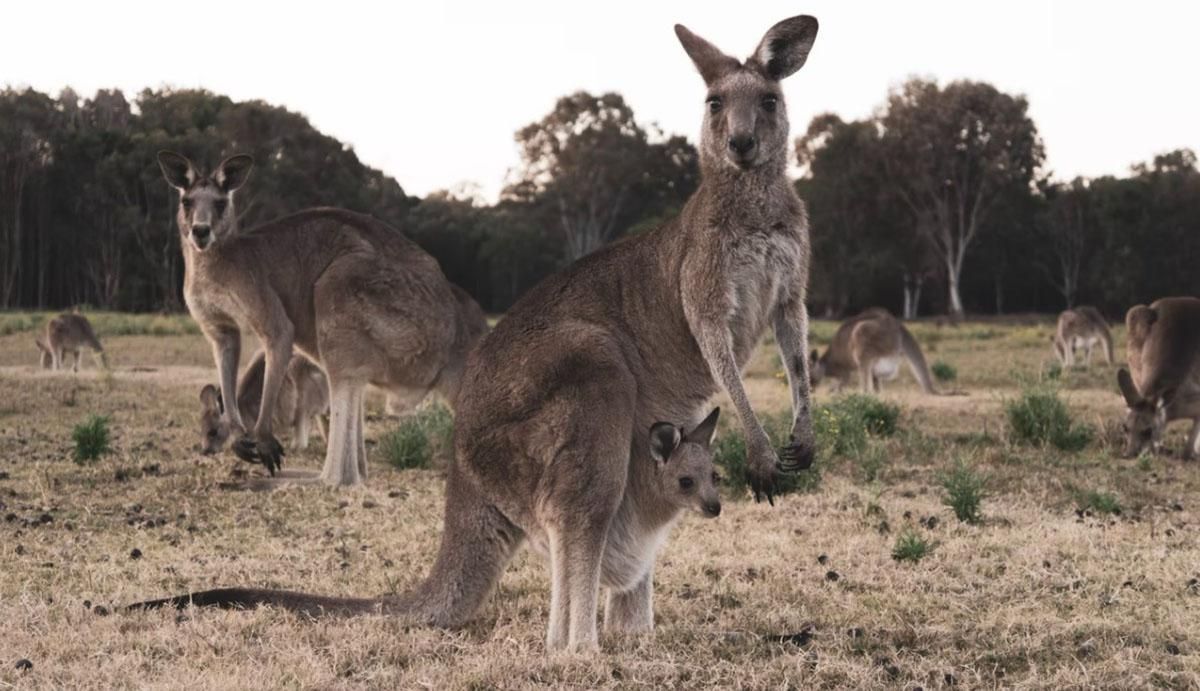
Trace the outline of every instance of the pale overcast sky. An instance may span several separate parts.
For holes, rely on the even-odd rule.
[[[68,84],[85,96],[103,87],[119,87],[131,96],[145,86],[203,87],[241,100],[258,98],[306,114],[317,128],[354,146],[362,160],[393,175],[410,194],[421,194],[473,181],[492,199],[518,157],[512,133],[548,112],[557,97],[577,89],[623,92],[640,120],[695,139],[703,104],[703,85],[673,35],[672,24],[681,22],[735,56],[746,57],[773,22],[799,13],[816,15],[822,26],[807,66],[785,83],[794,134],[801,134],[814,114],[829,110],[848,118],[867,116],[883,101],[889,88],[911,75],[981,79],[1026,96],[1047,148],[1049,166],[1059,178],[1126,172],[1130,164],[1180,146],[1200,150],[1200,90],[1196,89],[1198,2],[1150,0],[1134,3],[1059,0],[991,2],[933,1],[676,2],[609,0],[602,2],[291,2],[9,2],[2,11],[7,30],[0,44],[0,84],[27,85],[55,94]]]

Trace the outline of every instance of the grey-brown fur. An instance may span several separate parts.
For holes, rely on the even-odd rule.
[[[601,585],[607,590],[606,628],[642,632],[652,627],[652,558],[679,506],[660,500],[663,475],[644,436],[658,420],[691,423],[700,419],[709,399],[723,387],[734,400],[747,441],[749,479],[756,494],[772,499],[779,473],[811,465],[815,447],[810,418],[805,299],[809,253],[806,211],[787,178],[788,124],[778,82],[803,64],[817,32],[816,19],[798,16],[773,26],[751,59],[737,62],[680,26],[675,30],[720,106],[706,106],[700,147],[702,182],[679,216],[651,231],[604,248],[543,281],[522,298],[470,355],[457,408],[454,457],[449,469],[441,549],[429,575],[411,594],[394,601],[325,599],[306,595],[245,590],[247,600],[306,610],[327,605],[340,611],[389,611],[443,626],[459,626],[471,618],[499,579],[507,562],[526,538],[549,553],[552,589],[547,642],[549,649],[591,650],[597,646],[596,618]],[[794,404],[792,435],[781,462],[744,394],[741,373],[767,326],[773,327],[786,366]]]
[[[107,357],[90,323],[84,315],[76,313],[64,313],[48,321],[41,336],[34,339],[39,351],[41,367],[49,369],[58,370],[65,366],[65,356],[70,353],[73,357],[72,370],[78,372],[82,350],[86,348],[92,351],[93,355],[102,367],[107,368]]]
[[[1113,342],[1107,319],[1093,306],[1080,306],[1062,312],[1057,321],[1053,344],[1056,355],[1064,367],[1074,366],[1076,360],[1075,351],[1081,348],[1085,351],[1085,365],[1090,365],[1093,349],[1098,343],[1101,347],[1106,364],[1113,364]]]
[[[823,379],[833,379],[838,389],[857,380],[865,393],[876,393],[881,390],[882,382],[893,379],[898,373],[901,358],[907,362],[913,375],[925,393],[938,395],[929,368],[917,341],[899,320],[884,308],[871,308],[842,323],[824,354],[813,350],[810,356],[810,371],[814,388]]]
[[[295,353],[291,359],[278,397],[273,424],[290,431],[292,449],[307,449],[312,424],[315,420],[322,439],[328,441],[325,417],[329,408],[329,388],[325,373],[303,354]],[[232,431],[219,390],[211,384],[201,389],[200,442],[202,452],[209,455],[224,449]],[[238,381],[236,401],[243,420],[257,419],[260,407],[266,366],[265,351],[258,351]]]
[[[1148,306],[1136,305],[1126,313],[1128,370],[1122,369],[1118,372],[1118,385],[1129,407],[1125,424],[1126,439],[1124,457],[1133,458],[1149,448],[1158,448],[1167,423],[1179,419],[1191,419],[1193,423],[1184,456],[1193,460],[1200,452],[1200,299],[1189,297],[1171,297],[1158,300]]]
[[[241,458],[264,463],[274,474],[283,452],[273,433],[274,410],[294,348],[318,363],[329,378],[331,421],[325,464],[319,480],[332,485],[356,485],[366,478],[366,456],[362,430],[363,394],[368,383],[410,397],[436,389],[452,403],[456,398],[466,355],[486,326],[477,305],[467,304],[442,275],[436,261],[395,229],[371,217],[339,209],[310,209],[242,232],[238,227],[233,195],[248,176],[253,161],[245,155],[229,157],[209,176],[178,153],[161,152],[158,159],[165,177],[181,194],[177,215],[185,266],[184,294],[189,310],[213,347],[224,400],[235,400],[235,379],[241,344],[239,324],[247,325],[266,346],[266,366],[259,417],[247,435],[235,441],[234,449]],[[237,405],[225,407],[229,422],[238,433],[246,428]]]

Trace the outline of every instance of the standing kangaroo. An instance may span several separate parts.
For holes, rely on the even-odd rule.
[[[690,502],[710,491],[705,477],[678,475],[641,436],[659,420],[699,420],[709,399],[723,387],[738,411],[747,442],[747,471],[754,494],[771,500],[781,473],[810,466],[815,448],[810,416],[805,298],[809,253],[806,210],[787,178],[788,124],[779,82],[802,67],[819,29],[816,19],[803,15],[775,24],[746,62],[731,58],[680,25],[675,32],[708,86],[700,149],[702,181],[678,218],[595,252],[547,279],[523,296],[469,357],[456,415],[455,454],[448,471],[442,544],[429,576],[409,594],[390,601],[330,598],[277,591],[241,590],[212,591],[161,602],[239,605],[274,604],[295,610],[353,612],[378,609],[440,626],[460,626],[475,615],[526,536],[550,555],[551,594],[547,644],[549,649],[596,649],[599,586],[608,588],[604,626],[620,632],[652,629],[652,563],[678,505],[653,498],[673,482]],[[793,406],[792,438],[779,459],[749,402],[740,375],[767,326],[772,326],[787,368]],[[715,414],[682,439],[709,437]],[[681,447],[691,455],[704,446],[685,443]]]
[[[1075,351],[1081,347],[1085,352],[1085,365],[1090,366],[1093,349],[1097,343],[1101,345],[1106,364],[1113,365],[1113,343],[1107,320],[1103,316],[1094,306],[1081,306],[1061,312],[1057,321],[1056,332],[1053,338],[1053,344],[1055,352],[1064,367],[1075,366]]]
[[[235,155],[223,161],[212,175],[203,174],[185,156],[163,151],[157,156],[165,179],[179,191],[178,223],[185,266],[184,295],[190,312],[213,347],[224,401],[237,401],[235,386],[241,341],[238,323],[248,325],[265,345],[265,370],[259,414],[252,431],[235,442],[234,451],[244,460],[263,463],[274,476],[284,453],[272,430],[278,397],[294,348],[318,363],[329,377],[331,425],[325,462],[319,480],[338,487],[363,483],[367,471],[363,429],[363,394],[367,383],[409,397],[435,389],[453,403],[458,392],[467,353],[487,328],[480,309],[472,303],[468,308],[445,279],[436,261],[395,229],[369,216],[330,208],[309,209],[242,232],[238,227],[233,193],[245,183],[253,163],[248,155]],[[241,435],[246,428],[237,404],[224,409],[230,425]]]
[[[1136,457],[1146,449],[1158,447],[1167,424],[1176,419],[1189,419],[1193,422],[1184,456],[1188,461],[1200,455],[1200,299],[1189,297],[1173,297],[1157,300],[1149,306],[1136,305],[1126,313],[1128,370],[1122,368],[1117,375],[1118,385],[1129,408],[1125,424],[1126,442],[1123,454],[1126,458]]]
[[[865,393],[875,393],[881,390],[881,382],[893,380],[897,375],[901,358],[906,361],[914,377],[926,394],[937,394],[929,368],[917,341],[898,319],[883,308],[871,308],[848,320],[839,327],[825,353],[820,356],[815,348],[810,355],[810,370],[813,388],[824,378],[834,378],[838,389],[849,383],[857,376]]]
[[[323,418],[329,408],[329,387],[325,374],[308,358],[298,353],[291,358],[278,398],[273,424],[290,430],[292,449],[307,449],[312,421],[316,418],[321,436],[328,443],[328,435]],[[210,384],[203,387],[200,394],[201,410],[200,422],[201,449],[204,454],[212,454],[224,448],[232,430],[224,410],[224,402],[217,387]],[[238,382],[236,402],[242,419],[256,419],[259,413],[266,367],[265,352],[261,351],[256,354]]]
[[[34,340],[40,352],[40,360],[42,367],[57,370],[64,368],[65,355],[70,352],[73,356],[72,370],[78,372],[83,347],[89,348],[103,369],[108,367],[106,355],[89,321],[84,315],[76,313],[64,313],[52,319],[47,323],[42,336]]]

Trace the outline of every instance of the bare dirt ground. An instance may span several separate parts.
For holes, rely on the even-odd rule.
[[[596,688],[1199,688],[1200,673],[1200,466],[1171,457],[1119,460],[1113,446],[1113,426],[1123,411],[1110,366],[1062,373],[1062,394],[1077,418],[1098,428],[1097,440],[1074,454],[1017,445],[1006,438],[1002,404],[1051,364],[1050,323],[1023,326],[992,323],[913,327],[930,360],[953,364],[964,396],[926,398],[905,372],[882,396],[901,407],[900,427],[873,482],[853,462],[822,459],[822,481],[814,492],[787,496],[773,508],[730,492],[719,520],[682,519],[655,569],[656,631],[642,637],[603,637],[599,656],[544,655],[543,642],[549,597],[546,565],[531,551],[520,554],[476,622],[461,632],[410,628],[380,616],[311,621],[279,611],[113,613],[122,603],[214,586],[248,584],[341,594],[401,592],[431,565],[440,532],[442,481],[437,470],[393,470],[374,453],[368,487],[350,492],[301,487],[272,493],[231,492],[218,488],[240,464],[229,454],[207,458],[197,452],[197,390],[213,378],[208,348],[183,317],[168,319],[141,336],[138,318],[96,319],[114,367],[99,374],[88,357],[79,375],[39,370],[30,331],[11,319],[0,342],[0,687],[39,688]],[[990,477],[981,525],[961,524],[944,504],[939,475],[962,459]],[[71,429],[93,413],[110,416],[114,451],[88,466],[72,462]],[[773,351],[766,347],[748,370],[751,395],[764,413],[787,409],[787,395]],[[935,545],[919,563],[896,562],[891,555],[897,536],[907,526]],[[1096,490],[1116,495],[1120,515],[1077,511],[1080,493]],[[372,399],[368,448],[395,424]],[[324,447],[318,440],[309,452],[287,456],[289,467],[319,467]],[[815,324],[818,343],[834,325]],[[1182,432],[1175,428],[1169,442],[1178,451]]]

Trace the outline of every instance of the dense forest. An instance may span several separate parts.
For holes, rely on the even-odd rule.
[[[131,101],[120,91],[104,90],[84,99],[68,88],[55,97],[29,89],[0,90],[0,309],[65,307],[80,304],[134,311],[181,310],[182,265],[173,215],[175,199],[157,169],[155,151],[173,148],[209,165],[234,152],[251,153],[258,166],[238,202],[243,228],[312,205],[337,206],[375,214],[415,240],[440,261],[447,276],[471,292],[490,311],[501,311],[546,274],[620,237],[645,231],[675,214],[698,184],[697,154],[691,142],[639,121],[621,95],[577,93],[562,97],[548,115],[514,133],[522,163],[510,175],[498,202],[491,205],[464,193],[438,192],[420,199],[407,195],[394,179],[361,163],[352,149],[314,129],[302,115],[258,101],[241,102],[199,90],[144,90]],[[904,315],[1055,311],[1068,305],[1091,302],[1116,317],[1130,304],[1170,294],[1200,294],[1200,274],[1186,261],[1200,255],[1200,176],[1193,151],[1179,149],[1131,166],[1128,176],[1059,181],[1045,167],[1042,143],[1024,99],[975,81],[945,84],[915,79],[895,89],[871,119],[847,122],[835,115],[819,115],[796,139],[797,187],[809,205],[814,247],[811,301],[813,312],[834,317],[877,303]]]

